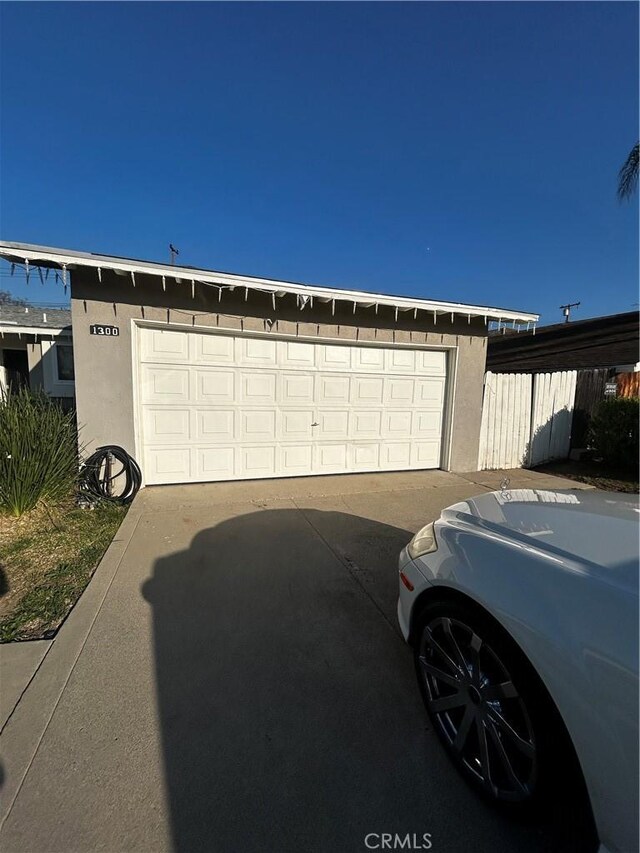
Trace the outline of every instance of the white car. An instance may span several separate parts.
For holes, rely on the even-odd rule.
[[[547,799],[563,806],[586,791],[590,805],[587,820],[602,851],[633,851],[638,849],[638,504],[635,496],[593,491],[504,490],[453,505],[416,534],[401,554],[398,615],[403,637],[413,645],[419,684],[432,725],[458,768],[477,789],[494,802],[512,810],[529,810]]]

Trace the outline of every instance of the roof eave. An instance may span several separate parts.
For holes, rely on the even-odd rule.
[[[179,266],[129,260],[107,256],[62,251],[46,247],[31,246],[27,244],[0,242],[0,256],[13,263],[58,267],[65,273],[79,267],[94,268],[98,273],[110,270],[131,275],[150,275],[227,288],[246,288],[276,294],[288,294],[316,298],[324,302],[343,301],[369,306],[378,305],[391,307],[401,311],[418,311],[433,312],[437,315],[454,314],[466,317],[520,323],[537,323],[539,314],[499,308],[406,297],[397,297],[365,291],[346,290],[267,279]]]

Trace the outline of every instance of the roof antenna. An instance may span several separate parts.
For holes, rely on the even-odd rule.
[[[179,255],[179,251],[170,243],[169,245],[170,255],[170,261],[171,265],[175,265],[175,258]]]
[[[580,306],[581,302],[575,302],[577,303],[572,303],[560,306],[560,311],[561,309],[565,318],[565,323],[568,323],[570,321],[570,317],[571,309]]]

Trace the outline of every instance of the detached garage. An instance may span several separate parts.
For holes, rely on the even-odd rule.
[[[475,470],[477,461],[488,323],[495,321],[530,326],[538,315],[485,307],[303,285],[50,248],[0,243],[0,255],[30,270],[36,267],[56,268],[63,284],[71,286],[77,409],[82,438],[89,450],[102,444],[120,444],[140,462],[146,485],[391,470],[429,469]]]

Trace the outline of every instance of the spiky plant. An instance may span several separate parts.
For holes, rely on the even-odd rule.
[[[77,481],[79,464],[79,452],[75,417],[72,412],[65,413],[62,408],[43,393],[22,389],[3,394],[0,400],[0,511],[17,517],[32,509],[39,503],[54,505],[70,495]]]

